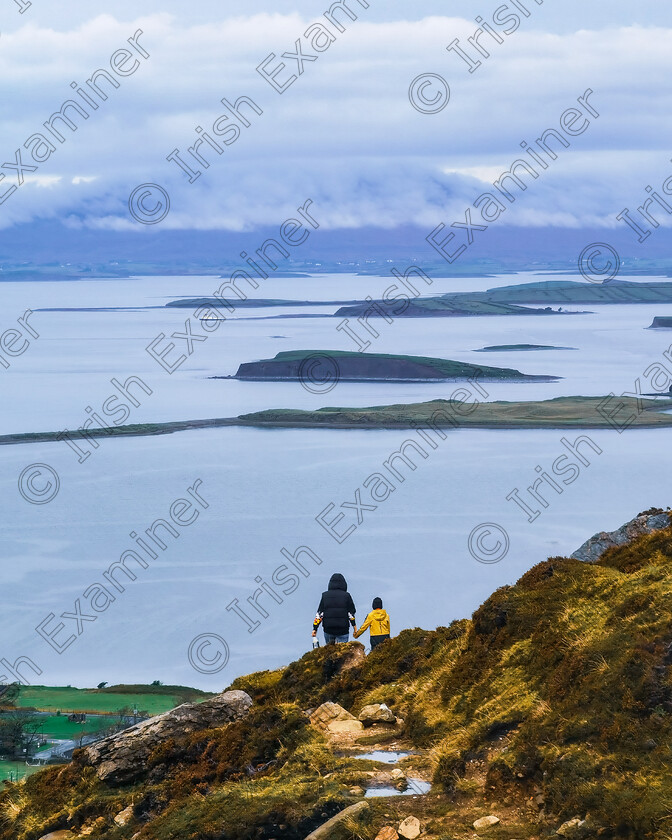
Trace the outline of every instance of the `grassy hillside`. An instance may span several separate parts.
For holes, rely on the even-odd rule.
[[[563,820],[590,815],[581,837],[669,839],[672,816],[672,573],[672,526],[605,553],[596,565],[565,558],[550,558],[531,569],[515,585],[499,588],[471,617],[434,630],[407,629],[350,670],[341,670],[344,658],[357,643],[313,650],[286,668],[239,678],[233,686],[248,691],[255,701],[251,716],[226,728],[205,730],[156,747],[139,782],[125,787],[106,787],[80,762],[42,772],[0,794],[0,840],[36,840],[50,829],[94,827],[90,837],[128,840],[300,840],[335,811],[356,800],[352,784],[366,784],[365,765],[332,750],[302,712],[325,700],[335,700],[355,713],[368,702],[386,702],[404,721],[404,738],[420,752],[435,781],[432,793],[421,799],[371,800],[371,813],[350,837],[372,840],[387,817],[417,814],[433,840],[470,840],[473,819],[495,812],[503,821],[486,835],[494,840],[552,837]],[[115,827],[113,816],[132,804],[131,822]]]

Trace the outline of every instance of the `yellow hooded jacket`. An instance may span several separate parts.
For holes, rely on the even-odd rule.
[[[386,635],[390,635],[390,619],[385,609],[375,609],[367,615],[366,620],[354,635],[356,639],[365,632],[370,627],[371,636]]]

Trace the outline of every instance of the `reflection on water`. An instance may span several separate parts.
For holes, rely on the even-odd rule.
[[[359,759],[368,760],[390,764],[396,764],[402,759],[411,755],[413,753],[407,752],[400,752],[377,750],[364,754],[360,754],[352,757]]]
[[[407,778],[408,786],[405,790],[401,791],[393,787],[385,787],[371,788],[367,789],[365,795],[367,798],[417,795],[426,795],[431,789],[431,783],[419,779]]]

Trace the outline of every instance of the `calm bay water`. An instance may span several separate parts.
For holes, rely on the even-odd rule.
[[[589,432],[602,454],[587,453],[590,463],[532,524],[505,496],[517,486],[522,491],[563,452],[561,437],[574,440],[580,432],[453,430],[375,511],[364,511],[362,524],[340,545],[314,519],[329,503],[354,502],[356,490],[410,434],[399,431],[262,430],[227,428],[156,437],[101,441],[82,464],[64,443],[2,447],[0,544],[2,548],[1,655],[12,662],[20,655],[30,656],[44,671],[30,682],[89,685],[100,681],[186,683],[218,690],[240,673],[283,664],[309,648],[311,622],[321,592],[333,570],[346,575],[362,620],[374,596],[381,596],[392,616],[393,632],[412,626],[431,628],[468,615],[498,586],[513,582],[536,561],[571,552],[596,531],[617,527],[643,509],[670,502],[670,478],[664,462],[670,431]],[[235,373],[238,364],[292,349],[354,349],[333,318],[259,319],[280,310],[239,310],[170,377],[144,350],[158,334],[182,331],[190,310],[143,309],[134,311],[36,312],[31,322],[41,337],[2,376],[3,400],[0,433],[76,428],[114,392],[109,380],[138,376],[151,388],[127,422],[224,417],[269,407],[363,406],[449,397],[456,384],[340,384],[328,394],[315,396],[294,383],[246,383],[208,378]],[[436,356],[565,377],[557,383],[486,384],[491,399],[542,399],[565,395],[633,391],[635,383],[672,343],[671,332],[645,330],[655,315],[671,314],[669,305],[592,307],[593,315],[375,321],[380,334],[370,350]],[[3,330],[30,307],[159,307],[176,296],[209,296],[218,285],[214,278],[169,278],[4,285]],[[82,612],[92,613],[83,594],[133,542],[129,532],[143,532],[198,480],[208,507],[141,572],[93,622],[58,618],[79,600]],[[226,606],[236,597],[242,605],[282,562],[281,548],[291,551],[308,545],[323,564],[304,561],[309,575],[279,604],[266,594],[258,598],[268,615],[254,632]],[[384,277],[327,276],[268,281],[259,295],[292,299],[342,300],[380,295],[390,282]],[[33,463],[49,464],[60,474],[61,491],[49,505],[29,505],[16,490],[19,473]],[[466,546],[471,529],[483,522],[497,523],[509,533],[510,550],[496,566],[477,563]],[[231,652],[228,667],[211,676],[195,671],[188,659],[189,641],[208,632],[225,638]],[[522,275],[490,279],[435,280],[436,292],[475,290],[538,278]],[[57,639],[77,638],[60,656],[33,629],[52,613],[65,627]],[[473,353],[484,345],[524,342],[574,347],[579,349],[531,353]],[[293,312],[330,312],[331,306]]]

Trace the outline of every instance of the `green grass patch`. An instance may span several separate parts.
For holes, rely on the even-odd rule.
[[[161,714],[184,702],[197,702],[211,696],[198,690],[180,687],[152,686],[122,686],[103,689],[81,689],[69,687],[27,686],[22,687],[15,705],[20,708],[34,708],[41,711],[55,711],[60,710],[64,713],[80,712],[99,713],[114,713],[123,708],[145,710],[151,715]]]

